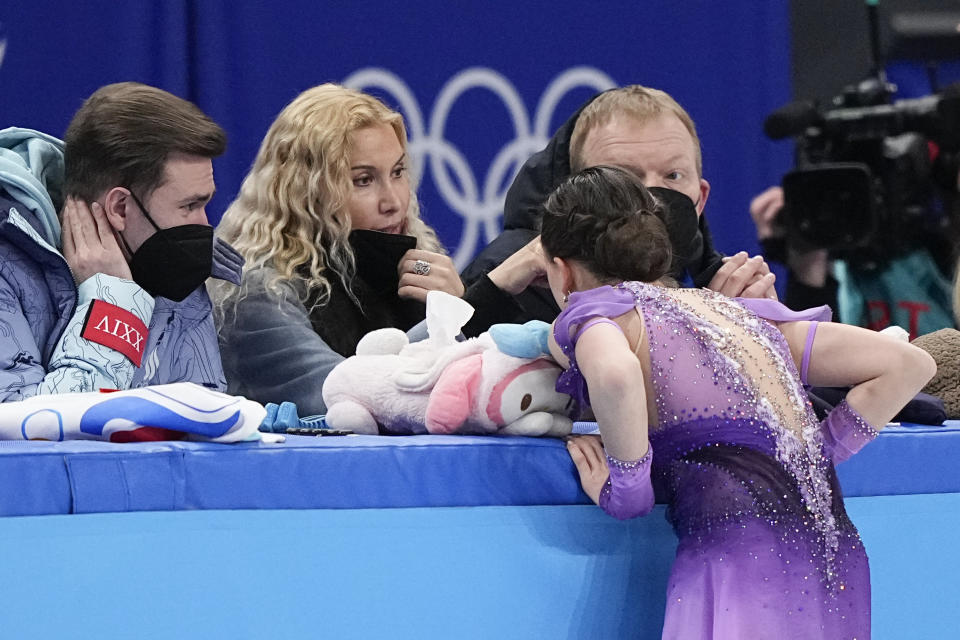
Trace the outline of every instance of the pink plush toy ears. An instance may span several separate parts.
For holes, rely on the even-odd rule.
[[[447,434],[455,432],[469,418],[474,400],[478,393],[481,379],[482,354],[475,354],[457,361],[446,367],[430,394],[425,415],[425,425],[429,433]]]

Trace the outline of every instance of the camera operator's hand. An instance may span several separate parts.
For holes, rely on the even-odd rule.
[[[707,287],[729,297],[764,298],[777,299],[777,294],[774,287],[775,281],[775,275],[761,256],[749,257],[745,251],[725,258],[724,263],[711,280]]]
[[[822,249],[808,249],[798,248],[788,243],[787,252],[787,262],[791,276],[807,286],[817,288],[825,286],[830,265],[827,251]],[[781,236],[786,232],[777,226],[776,220],[785,202],[783,190],[778,186],[772,186],[752,199],[749,210],[756,228],[758,240],[762,241],[774,237]]]
[[[755,225],[758,240],[762,241],[777,235],[775,223],[777,217],[784,204],[784,196],[782,188],[778,186],[772,186],[753,198],[750,204],[749,211]]]

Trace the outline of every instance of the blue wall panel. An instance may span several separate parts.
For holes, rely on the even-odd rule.
[[[503,195],[518,161],[541,146],[557,126],[596,89],[612,84],[640,83],[668,90],[689,110],[698,124],[703,142],[705,174],[714,186],[707,212],[722,250],[756,247],[746,207],[751,196],[776,180],[789,163],[789,146],[765,141],[760,126],[765,114],[789,99],[788,2],[627,1],[451,3],[435,0],[400,5],[388,2],[310,2],[206,1],[94,0],[87,2],[16,2],[0,6],[0,38],[6,49],[0,60],[0,126],[28,126],[61,135],[79,103],[100,85],[125,79],[155,84],[197,102],[227,129],[231,140],[226,156],[215,164],[219,192],[210,210],[216,220],[234,197],[269,124],[282,107],[299,92],[320,82],[354,79],[402,109],[410,122],[422,121],[411,137],[420,173],[423,210],[461,265],[497,231]],[[364,83],[358,73],[372,68],[379,78],[396,78],[406,87],[399,92],[379,81]],[[562,77],[572,81],[571,87],[554,84]],[[552,86],[555,100],[541,101]]]

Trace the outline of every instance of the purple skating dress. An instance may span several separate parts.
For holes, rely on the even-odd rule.
[[[589,405],[586,384],[573,358],[576,335],[591,318],[613,318],[635,309],[644,322],[650,357],[649,370],[657,414],[649,429],[652,455],[638,461],[610,460],[611,476],[599,504],[617,518],[648,511],[651,492],[668,505],[667,516],[680,540],[669,580],[663,639],[866,639],[870,637],[870,589],[868,561],[858,533],[846,514],[833,465],[853,454],[878,434],[844,401],[820,424],[809,404],[783,334],[760,316],[779,321],[816,318],[811,313],[795,313],[773,301],[735,301],[707,290],[673,289],[630,282],[572,294],[567,307],[555,322],[555,339],[572,362],[556,388]]]

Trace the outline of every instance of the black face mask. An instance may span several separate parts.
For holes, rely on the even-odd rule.
[[[392,234],[369,230],[353,230],[349,236],[349,242],[354,252],[357,276],[365,282],[370,288],[379,293],[396,293],[399,285],[398,265],[401,259],[407,251],[416,247],[417,239],[411,236],[399,234]]]
[[[157,229],[132,255],[130,267],[133,280],[151,295],[164,297],[179,303],[211,276],[213,251],[213,226],[192,224],[160,229],[137,197],[131,193],[147,220]]]
[[[699,218],[695,205],[691,199],[683,193],[670,189],[659,187],[652,187],[648,189],[663,206],[664,211],[663,215],[673,251],[673,257],[669,275],[678,281],[682,280],[685,272],[690,265],[697,264],[702,259],[703,249],[703,239],[699,226]]]

